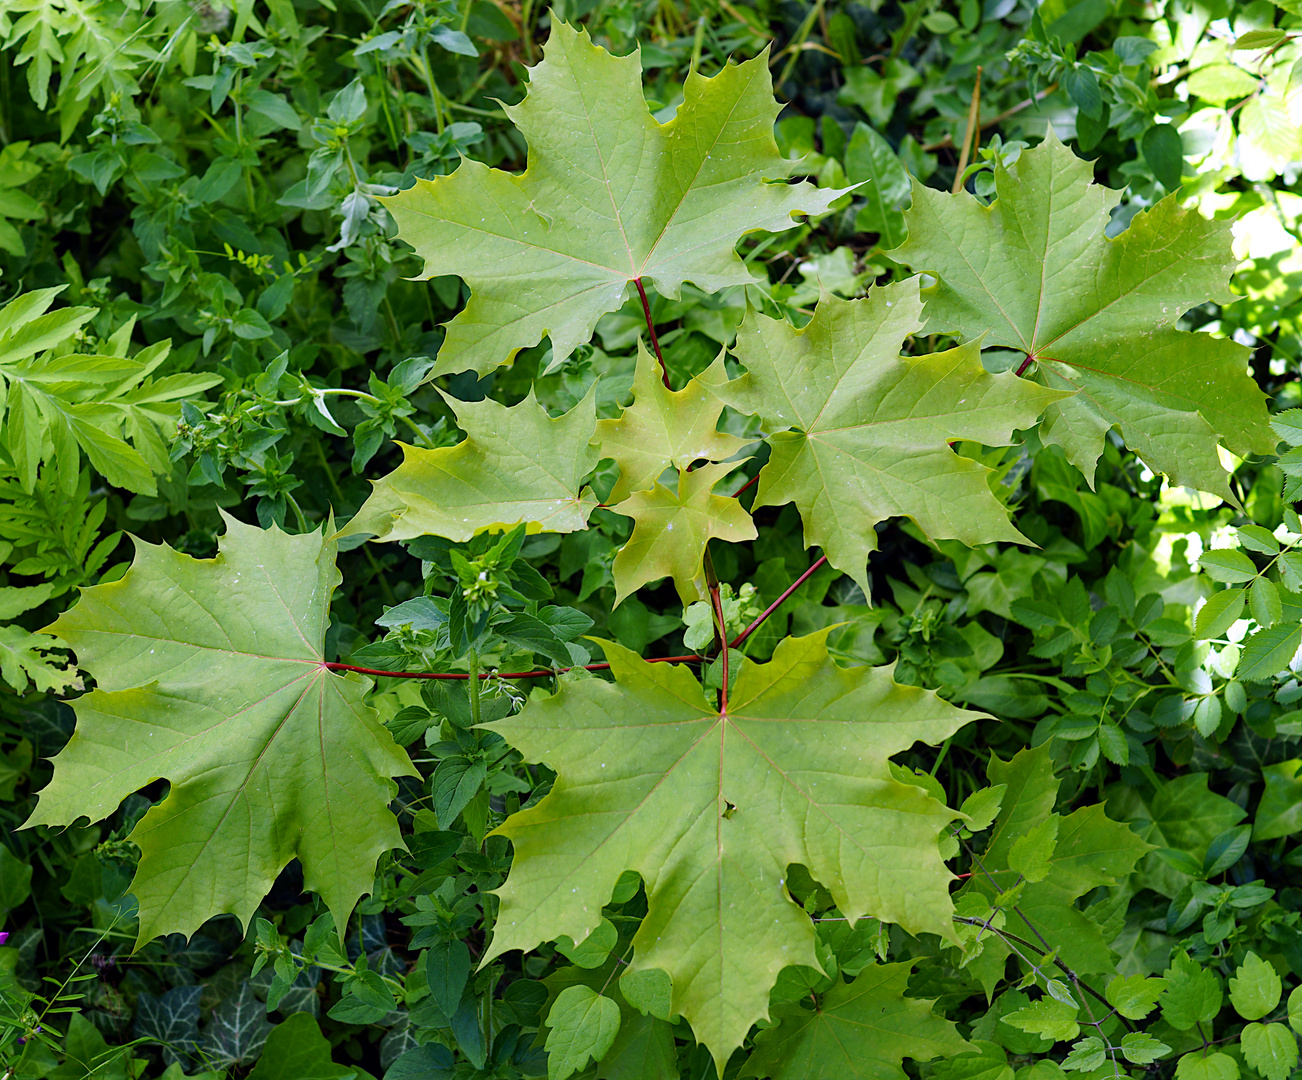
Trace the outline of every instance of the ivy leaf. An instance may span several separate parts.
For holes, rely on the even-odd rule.
[[[1264,395],[1246,372],[1248,349],[1231,341],[1174,329],[1178,317],[1199,304],[1234,300],[1227,281],[1235,267],[1228,222],[1208,221],[1170,196],[1142,213],[1115,239],[1106,238],[1111,191],[1090,183],[1094,169],[1050,134],[1042,145],[1023,152],[1013,165],[995,164],[996,200],[987,207],[968,194],[950,196],[913,181],[913,207],[905,213],[910,238],[890,255],[940,278],[938,285],[926,294],[928,332],[957,332],[971,339],[986,333],[985,345],[1018,349],[1037,362],[1037,377],[1049,386],[1080,392],[1048,408],[1040,432],[1044,443],[1059,444],[1091,484],[1107,430],[1114,427],[1149,466],[1179,483],[1233,498],[1215,449],[1218,439],[1240,456],[1273,453],[1275,446],[1267,424]]]
[[[850,984],[838,979],[814,1011],[795,1004],[779,1005],[772,1010],[777,1026],[761,1032],[740,1076],[766,1077],[776,1080],[902,1080],[906,1076],[900,1062],[906,1057],[919,1061],[959,1054],[972,1048],[959,1035],[954,1024],[933,1014],[932,1001],[904,996],[913,963],[875,964],[866,967]]]
[[[1279,1002],[1283,990],[1280,976],[1269,962],[1250,951],[1229,981],[1230,1002],[1244,1020],[1257,1020],[1269,1013]]]
[[[398,224],[399,234],[425,261],[425,277],[457,273],[471,286],[471,299],[449,324],[434,375],[470,369],[483,375],[549,334],[555,363],[565,360],[579,342],[587,342],[600,316],[621,307],[631,281],[647,281],[663,296],[675,298],[686,280],[709,292],[753,281],[733,247],[743,234],[757,230],[777,232],[795,227],[794,214],[821,214],[844,190],[782,183],[800,164],[779,155],[772,131],[779,107],[774,99],[766,54],[739,65],[728,65],[713,79],[690,72],[675,117],[663,126],[651,116],[643,94],[639,53],[617,58],[591,43],[586,30],[576,30],[556,20],[541,63],[532,69],[526,98],[505,110],[529,145],[528,170],[516,176],[465,158],[451,175],[424,180],[384,202]]]
[[[139,541],[133,565],[120,580],[84,589],[79,603],[47,628],[73,648],[99,687],[75,702],[78,730],[54,762],[54,774],[26,825],[68,825],[84,814],[95,822],[110,815],[127,796],[162,778],[170,782],[169,796],[146,813],[129,836],[143,852],[131,889],[140,904],[139,942],[169,931],[191,933],[210,917],[229,912],[246,924],[282,869],[295,857],[303,863],[305,886],[321,894],[341,927],[361,894],[370,891],[377,856],[402,844],[389,804],[397,789],[390,777],[417,773],[363,699],[370,682],[325,669],[323,651],[331,593],[339,582],[334,543],[317,533],[293,535],[246,526],[229,517],[218,557],[207,561]]]
[[[226,998],[213,1011],[204,1034],[202,1052],[209,1063],[221,1066],[251,1064],[258,1056],[274,1026],[266,1020],[266,1007],[256,996],[247,980],[242,983],[238,992]]]
[[[837,668],[827,652],[825,632],[781,642],[768,664],[747,664],[736,678],[726,713],[708,702],[698,679],[683,666],[647,663],[619,645],[602,642],[616,681],[564,678],[556,695],[536,695],[520,713],[490,725],[530,761],[542,761],[560,774],[550,795],[508,819],[498,832],[514,841],[515,855],[485,963],[510,949],[528,949],[564,934],[580,942],[595,928],[623,870],[635,870],[646,883],[649,912],[633,940],[632,970],[662,968],[672,979],[672,1011],[685,1017],[720,1066],[768,1007],[769,991],[782,968],[798,964],[818,969],[813,925],[784,889],[788,865],[799,862],[825,886],[852,923],[867,915],[953,940],[948,880],[935,843],[939,830],[956,815],[918,788],[891,780],[886,759],[919,740],[934,744],[981,715],[956,709],[925,690],[894,684],[889,668]]]
[[[700,379],[692,379],[683,390],[674,392],[663,384],[657,362],[640,341],[633,386],[634,402],[616,419],[600,419],[596,425],[601,457],[613,459],[620,466],[620,475],[607,500],[617,504],[633,492],[649,490],[670,464],[685,470],[698,460],[721,461],[733,457],[748,443],[744,439],[715,430],[723,406]],[[714,382],[724,381],[722,357],[713,366]]]
[[[954,538],[971,545],[1001,540],[1025,542],[988,486],[991,469],[951,451],[950,440],[969,439],[990,445],[1006,445],[1018,428],[1031,428],[1045,407],[1063,395],[1009,375],[990,375],[981,365],[977,343],[929,356],[899,356],[903,337],[919,329],[921,306],[916,278],[871,290],[865,299],[848,301],[825,295],[804,330],[752,312],[739,329],[734,353],[748,370],[742,378],[715,388],[723,401],[740,411],[759,414],[770,434],[772,456],[760,473],[755,507],[794,502],[802,513],[805,546],[821,546],[831,564],[868,589],[865,560],[876,547],[875,524],[894,516],[909,516],[933,539]]]
[[[509,408],[489,398],[469,403],[444,395],[468,438],[454,447],[427,449],[403,445],[404,459],[399,467],[373,484],[374,490],[340,536],[369,533],[379,540],[404,540],[432,534],[463,543],[483,528],[507,529],[522,522],[546,531],[563,533],[583,530],[598,500],[582,482],[599,461],[597,452],[591,444],[596,424],[595,387],[564,415],[553,419],[530,392],[522,402]]]
[[[737,498],[712,494],[713,485],[736,469],[735,463],[702,466],[690,472],[680,469],[676,492],[657,482],[650,491],[638,491],[611,509],[636,521],[631,538],[618,552],[611,567],[616,589],[616,605],[644,584],[670,576],[685,607],[705,596],[702,568],[705,546],[712,537],[734,542],[756,539],[757,533],[752,520]]]
[[[161,1047],[164,1063],[168,1065],[177,1062],[186,1063],[198,1045],[198,1027],[202,986],[177,986],[158,996],[143,992],[138,995],[134,1031],[135,1037],[158,1043]]]

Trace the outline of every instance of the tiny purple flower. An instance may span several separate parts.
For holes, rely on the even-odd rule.
[[[10,936],[9,932],[0,931],[0,945],[4,945],[7,941],[8,937]]]

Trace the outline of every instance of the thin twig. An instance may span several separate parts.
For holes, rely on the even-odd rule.
[[[964,137],[951,194],[956,194],[962,189],[964,173],[971,158],[975,157],[980,140],[981,128],[979,120],[981,75],[983,68],[977,65],[975,80]]]

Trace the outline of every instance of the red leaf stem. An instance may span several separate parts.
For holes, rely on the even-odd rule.
[[[811,576],[827,561],[827,557],[823,555],[793,583],[747,627],[735,638],[730,647],[737,648],[771,615],[784,603],[791,594]]]
[[[1023,375],[1036,358],[1029,353],[1016,370],[1015,375],[1019,377]]]
[[[733,498],[738,498],[747,490],[758,482],[759,478],[758,472],[755,476],[750,479],[740,488],[734,493]]]
[[[663,383],[666,389],[672,390],[666,366],[661,351],[652,317],[648,299],[640,277],[632,279],[640,298],[653,350],[661,370]]]

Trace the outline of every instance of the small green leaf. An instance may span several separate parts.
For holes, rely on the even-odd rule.
[[[1295,1032],[1302,1034],[1302,985],[1291,991],[1288,1001],[1288,1022]]]
[[[1091,1071],[1103,1065],[1106,1060],[1107,1043],[1095,1035],[1076,1042],[1071,1051],[1061,1064],[1064,1071]]]
[[[1282,604],[1278,590],[1274,583],[1264,577],[1259,577],[1248,587],[1249,607],[1253,618],[1262,628],[1273,627],[1282,617]]]
[[[468,948],[463,940],[455,940],[433,944],[427,951],[425,968],[428,985],[435,1003],[446,1016],[454,1016],[460,1003],[471,968],[471,962]]]
[[[1216,581],[1232,584],[1244,583],[1253,579],[1258,573],[1256,566],[1248,556],[1234,548],[1206,551],[1198,558],[1201,570]]]
[[[1261,841],[1287,836],[1302,830],[1302,759],[1297,758],[1262,767],[1261,772],[1266,786],[1254,818],[1253,839]]]
[[[1260,630],[1244,643],[1236,674],[1240,681],[1256,681],[1270,678],[1287,667],[1302,644],[1302,624],[1284,624]]]
[[[1042,881],[1050,873],[1052,859],[1057,842],[1060,819],[1057,814],[1052,814],[1017,838],[1013,843],[1008,856],[1008,866],[1031,882]]]
[[[1147,1033],[1131,1032],[1122,1037],[1121,1049],[1125,1059],[1133,1064],[1147,1065],[1163,1057],[1170,1052],[1171,1048]]]
[[[1241,825],[1223,831],[1211,841],[1204,859],[1204,876],[1210,878],[1225,871],[1236,864],[1246,850],[1251,834],[1251,825]]]
[[[1103,100],[1097,76],[1091,68],[1082,64],[1077,64],[1067,69],[1062,78],[1062,83],[1072,100],[1083,114],[1095,120],[1101,119]]]
[[[1018,1029],[1055,1041],[1064,1041],[1076,1038],[1081,1029],[1077,1021],[1077,1009],[1050,997],[1044,997],[1023,1008],[1003,1017],[1002,1022]]]
[[[1184,160],[1184,150],[1180,133],[1173,125],[1160,123],[1149,128],[1142,139],[1142,150],[1144,158],[1158,180],[1168,192],[1176,190],[1181,184]]]
[[[548,1016],[549,1031],[545,1043],[548,1054],[548,1080],[563,1080],[584,1068],[590,1059],[600,1063],[618,1037],[621,1021],[619,1006],[610,998],[598,995],[592,988],[582,985],[573,985],[562,990],[554,1002]]]
[[[960,808],[961,813],[965,814],[970,819],[965,826],[973,833],[981,832],[992,824],[999,811],[1007,786],[1002,784],[979,789],[967,797]]]
[[[1231,1002],[1241,1017],[1246,1020],[1257,1020],[1269,1013],[1279,1002],[1282,991],[1281,979],[1273,966],[1254,952],[1249,952],[1235,974],[1229,978],[1229,989]]]
[[[310,1013],[299,1011],[271,1030],[256,1066],[248,1076],[248,1080],[350,1080],[357,1076],[357,1070],[334,1062],[330,1043],[321,1032],[318,1022]]]
[[[1249,524],[1235,529],[1241,546],[1263,554],[1272,555],[1279,554],[1282,545],[1270,531],[1259,525]]]
[[[1244,1028],[1240,1036],[1245,1062],[1269,1080],[1287,1080],[1299,1061],[1298,1039],[1283,1023],[1251,1023]]]
[[[588,969],[600,967],[604,963],[617,942],[618,934],[614,924],[609,920],[603,917],[594,930],[585,938],[576,944],[569,936],[562,936],[557,939],[557,949],[578,967]]]
[[[1239,1080],[1240,1070],[1233,1058],[1226,1054],[1217,1052],[1208,1054],[1204,1051],[1195,1051],[1182,1056],[1177,1063],[1176,1074],[1177,1080]]]
[[[1166,989],[1168,982],[1164,979],[1137,974],[1129,976],[1115,976],[1109,983],[1105,992],[1106,999],[1120,1015],[1132,1020],[1140,1020],[1146,1017],[1156,1005],[1158,999]]]
[[[1264,49],[1273,48],[1288,38],[1287,32],[1280,29],[1249,30],[1237,38],[1231,46],[1231,50],[1242,50],[1255,51]]]
[[[1167,989],[1160,1002],[1164,1019],[1173,1027],[1181,1031],[1193,1028],[1197,1024],[1211,1022],[1220,1011],[1223,1001],[1223,993],[1219,979],[1215,972],[1200,965],[1182,951],[1176,951],[1172,957],[1171,966],[1166,971]]]

